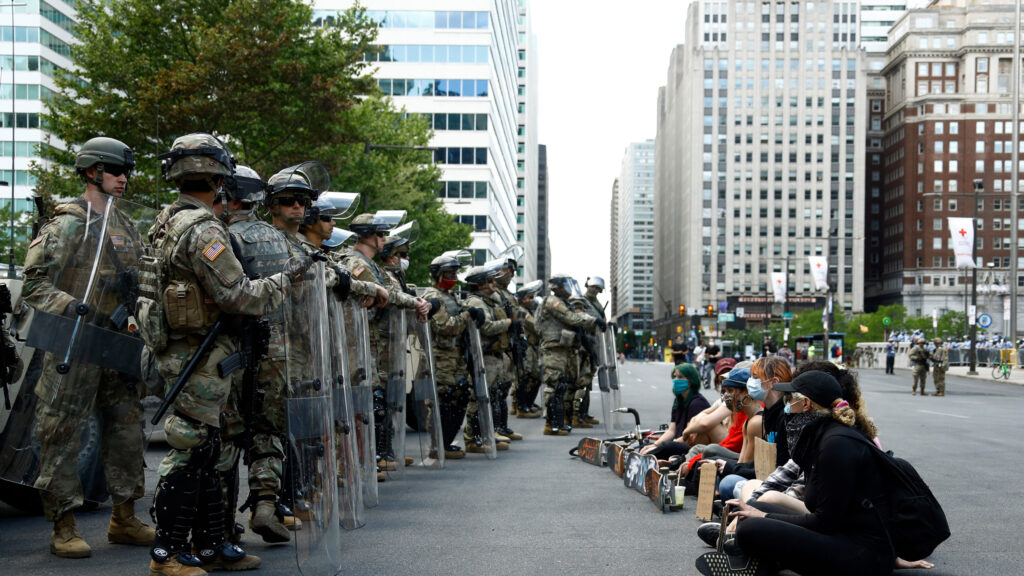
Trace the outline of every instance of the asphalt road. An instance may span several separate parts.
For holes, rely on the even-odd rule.
[[[440,574],[534,575],[539,574],[695,574],[693,560],[706,549],[696,537],[695,498],[688,496],[683,511],[664,514],[640,494],[626,490],[609,469],[592,467],[567,455],[585,430],[566,437],[541,436],[542,420],[512,420],[511,425],[527,437],[492,462],[477,454],[451,463],[442,471],[410,469],[404,478],[380,484],[381,505],[369,511],[366,527],[342,534],[343,574],[431,575]],[[1019,409],[1024,388],[1010,384],[949,377],[945,398],[910,396],[911,373],[904,369],[889,377],[880,370],[863,370],[860,375],[864,395],[886,447],[912,462],[929,484],[946,511],[953,535],[933,556],[932,576],[1020,574],[1022,563],[1015,545],[1021,534],[1022,468],[1017,454],[1022,444]],[[50,526],[40,517],[24,515],[0,505],[0,565],[7,574],[78,575],[143,574],[149,559],[146,550],[105,543],[109,506],[79,515],[80,528],[94,549],[91,559],[63,560],[48,553]],[[639,410],[645,427],[654,427],[668,420],[671,400],[668,363],[628,363],[620,367],[623,403]],[[262,574],[297,574],[294,549],[286,545],[267,546],[247,534],[248,551],[263,557]],[[154,468],[163,452],[155,446],[149,453],[148,488],[155,484]],[[592,406],[601,406],[596,392]]]

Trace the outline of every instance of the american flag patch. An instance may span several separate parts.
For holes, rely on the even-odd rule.
[[[116,247],[124,247],[126,242],[124,236],[119,234],[111,234],[109,235],[112,245]]]
[[[366,268],[362,265],[358,265],[353,271],[352,276],[357,277],[364,273]]]
[[[203,254],[210,262],[214,261],[225,249],[225,245],[218,240],[215,240],[204,249]]]

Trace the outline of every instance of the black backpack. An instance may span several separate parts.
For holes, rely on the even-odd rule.
[[[927,485],[912,465],[906,460],[893,456],[891,451],[885,452],[878,449],[876,445],[861,434],[850,428],[839,428],[838,432],[847,437],[856,438],[870,446],[885,474],[888,491],[887,507],[890,515],[887,519],[879,518],[889,539],[895,555],[905,560],[914,561],[928,557],[940,543],[949,538],[950,530],[943,510]],[[861,506],[878,511],[870,499],[865,499]]]

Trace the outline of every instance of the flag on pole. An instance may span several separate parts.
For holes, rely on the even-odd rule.
[[[976,266],[973,257],[973,251],[975,231],[974,220],[971,218],[949,217],[948,222],[951,235],[951,241],[950,243],[955,255],[957,268],[975,268]]]
[[[829,320],[832,309],[832,296],[830,295],[827,302],[826,306],[823,310],[822,319],[822,324],[825,332],[829,332],[831,329],[829,325]]]
[[[775,302],[785,303],[787,290],[786,279],[786,273],[782,272],[771,272],[771,279]]]
[[[821,256],[809,256],[808,258],[813,279],[815,283],[815,289],[820,290],[827,290],[828,288],[827,276],[828,270],[828,266],[826,258]]]

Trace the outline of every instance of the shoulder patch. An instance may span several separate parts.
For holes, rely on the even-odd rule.
[[[358,264],[352,271],[352,276],[353,276],[357,277],[362,275],[366,270],[366,269],[362,264]]]
[[[124,247],[126,243],[125,236],[121,234],[109,234],[109,236],[111,243],[114,247]]]
[[[41,242],[45,237],[44,235],[39,235],[34,239],[32,240],[29,246],[29,248],[31,248],[35,246]]]
[[[226,249],[225,245],[218,240],[213,240],[203,251],[203,256],[212,262]]]

